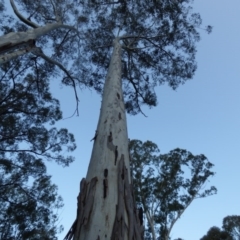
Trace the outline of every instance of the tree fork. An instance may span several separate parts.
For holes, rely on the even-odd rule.
[[[97,130],[97,136],[94,140],[94,144],[86,178],[81,181],[80,193],[78,199],[78,210],[76,222],[73,224],[72,231],[74,235],[74,240],[129,240],[138,240],[142,239],[142,227],[138,218],[137,211],[134,201],[130,175],[129,160],[128,141],[126,117],[122,90],[121,77],[122,72],[121,59],[121,46],[117,37],[113,43],[113,51],[106,79],[102,98],[102,102]]]

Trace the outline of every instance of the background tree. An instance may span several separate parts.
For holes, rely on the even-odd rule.
[[[231,236],[225,231],[224,231],[217,227],[214,227],[210,228],[206,235],[199,240],[232,240]]]
[[[150,141],[142,142],[138,140],[131,140],[129,146],[130,152],[132,173],[136,202],[139,208],[142,207],[146,217],[146,235],[146,239],[157,239],[166,240],[170,239],[170,234],[174,225],[184,212],[195,199],[209,196],[216,193],[216,188],[212,186],[208,189],[203,189],[205,184],[214,173],[211,170],[213,166],[204,155],[194,155],[190,152],[179,148],[173,150],[166,154],[159,154],[158,146]]]
[[[74,160],[72,156],[67,156],[65,152],[71,152],[76,148],[74,137],[65,129],[58,129],[54,127],[54,123],[62,118],[58,100],[54,99],[49,91],[49,80],[46,76],[44,71],[38,70],[38,78],[31,74],[24,74],[24,70],[29,66],[25,66],[19,61],[13,61],[2,66],[0,74],[0,239],[4,240],[17,239],[57,239],[56,235],[61,228],[58,224],[57,210],[63,205],[61,197],[57,193],[57,187],[51,183],[50,176],[46,173],[45,161],[53,161],[63,166],[67,166]]]
[[[230,215],[232,216],[228,216],[223,219],[223,224],[222,226],[223,230],[227,232],[232,238],[234,240],[240,239],[240,216],[236,215]]]
[[[238,240],[240,237],[240,216],[236,215],[231,215],[233,216],[228,216],[223,219],[222,229],[221,229],[217,227],[211,227],[205,236],[204,236],[199,240]]]

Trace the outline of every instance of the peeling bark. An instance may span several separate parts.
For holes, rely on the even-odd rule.
[[[82,220],[82,215],[83,211],[86,201],[87,189],[87,185],[88,185],[85,178],[83,178],[80,183],[80,192],[77,198],[78,202],[76,203],[78,203],[77,208],[77,216],[76,220],[80,220],[80,219]],[[81,227],[81,223],[82,221],[78,221],[76,227],[76,231],[75,229],[74,235],[79,233]]]
[[[77,239],[80,233],[82,226],[87,226],[92,211],[92,207],[94,202],[95,191],[97,182],[98,181],[97,177],[95,177],[91,179],[90,183],[87,183],[85,178],[82,179],[80,185],[80,192],[77,199],[78,199],[77,217],[71,229],[70,228],[70,232],[72,228],[73,235],[66,234],[68,235],[63,239],[66,240],[71,240],[74,234],[74,239]]]
[[[141,237],[142,227],[140,226],[140,222],[138,218],[136,210],[132,193],[131,185],[129,182],[128,176],[128,172],[124,162],[124,155],[122,155],[119,161],[118,168],[118,203],[116,206],[116,216],[113,229],[112,232],[111,240],[120,240],[125,239],[124,237],[127,233],[129,240],[138,240],[143,239],[143,234]],[[125,208],[126,210],[128,221],[128,226],[125,222]]]
[[[82,219],[81,223],[82,221],[83,226],[86,226],[88,224],[91,212],[92,212],[92,208],[94,201],[96,185],[97,181],[97,177],[96,177],[91,180],[86,199],[85,205],[82,212],[83,212]]]
[[[118,203],[116,206],[116,215],[114,225],[112,231],[112,233],[111,240],[122,240],[124,239],[124,235],[125,229],[124,230],[125,225],[124,208],[124,172],[122,172],[122,170],[124,166],[124,161],[121,160],[124,158],[122,154],[120,161],[119,160],[118,173]]]

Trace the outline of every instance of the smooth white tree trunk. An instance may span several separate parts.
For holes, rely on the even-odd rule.
[[[99,119],[90,162],[86,178],[81,181],[81,191],[78,198],[78,211],[76,225],[74,232],[74,240],[104,240],[117,239],[128,240],[141,239],[139,221],[137,217],[137,213],[133,199],[131,182],[129,164],[129,156],[127,127],[125,109],[123,98],[121,79],[121,46],[118,40],[115,38],[113,51],[107,76],[105,82]]]

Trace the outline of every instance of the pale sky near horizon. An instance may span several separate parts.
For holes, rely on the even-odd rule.
[[[240,100],[240,66],[240,2],[236,0],[195,0],[195,11],[201,14],[204,26],[209,24],[213,26],[213,31],[209,36],[202,30],[202,38],[198,46],[197,60],[198,64],[198,69],[193,79],[174,91],[167,86],[161,86],[156,89],[158,97],[158,106],[152,109],[143,108],[147,118],[142,115],[132,116],[127,115],[129,139],[138,139],[143,141],[150,140],[157,144],[163,154],[177,147],[186,149],[194,154],[204,154],[214,166],[215,175],[206,186],[215,185],[218,189],[217,195],[202,199],[198,199],[193,202],[177,222],[171,233],[171,240],[181,237],[185,240],[199,240],[213,226],[221,227],[223,217],[230,215],[240,215],[240,193],[238,187],[240,180],[240,110],[239,106]],[[68,168],[63,168],[53,163],[48,165],[49,173],[53,176],[52,181],[59,186],[59,194],[63,197],[65,205],[60,212],[60,222],[65,228],[64,232],[59,235],[59,240],[63,239],[76,217],[77,197],[79,190],[79,181],[86,176],[88,164],[91,155],[92,145],[90,141],[94,134],[98,120],[101,99],[94,91],[86,90],[79,92],[80,102],[79,108],[80,116],[60,121],[57,126],[68,128],[75,136],[78,148],[73,154],[76,158],[75,162]],[[57,78],[54,83],[54,96],[60,99],[64,117],[70,116],[75,108],[74,96],[71,89],[60,88]]]

